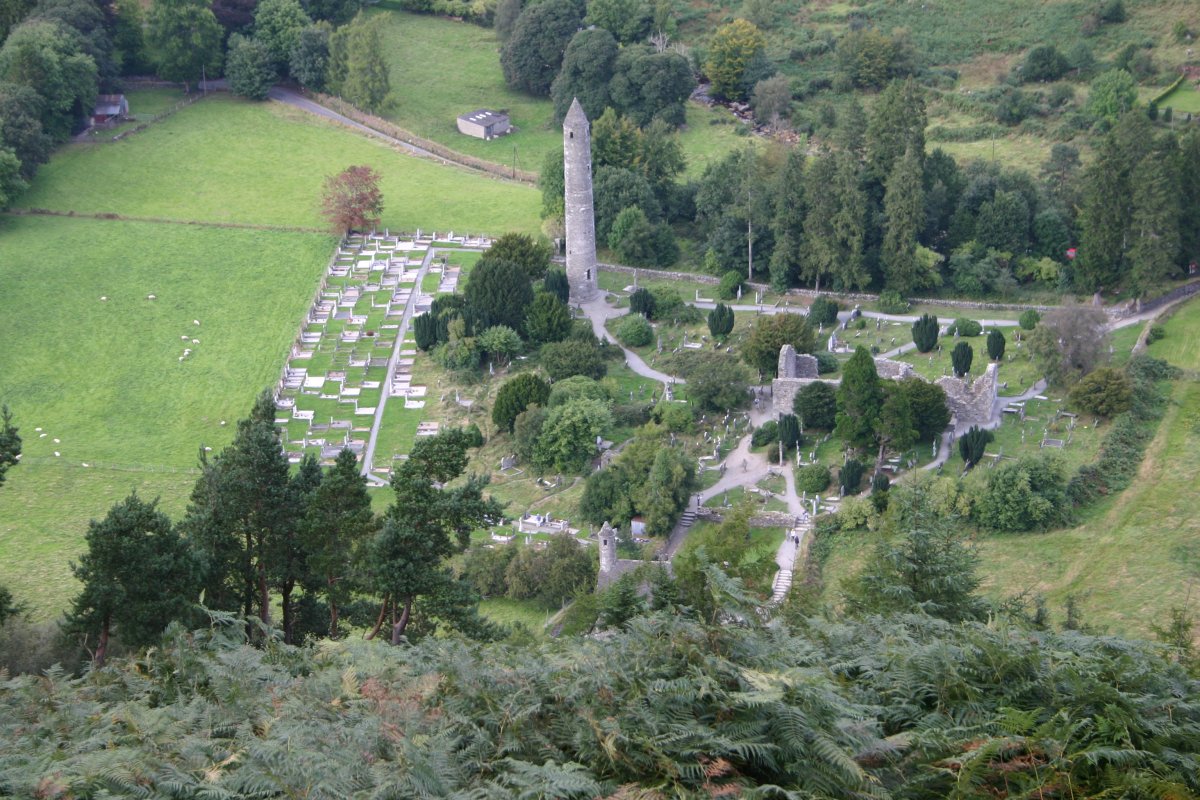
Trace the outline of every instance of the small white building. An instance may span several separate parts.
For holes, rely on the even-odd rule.
[[[469,113],[461,115],[457,118],[457,128],[463,134],[486,140],[492,139],[510,132],[511,128],[509,116],[504,113],[484,109],[480,109]]]

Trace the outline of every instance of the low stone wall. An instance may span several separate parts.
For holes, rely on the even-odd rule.
[[[755,514],[750,518],[749,523],[751,527],[780,527],[789,528],[793,527],[796,521],[795,516],[787,512],[769,511],[763,511]],[[724,519],[725,509],[721,508],[701,507],[697,512],[697,518],[705,521],[720,522]]]

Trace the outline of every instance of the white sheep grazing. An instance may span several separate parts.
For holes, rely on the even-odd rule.
[[[194,325],[198,326],[201,324],[199,320],[194,319],[193,322]]]

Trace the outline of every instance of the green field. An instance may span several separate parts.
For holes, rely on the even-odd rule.
[[[1158,103],[1160,110],[1170,107],[1176,113],[1183,112],[1200,113],[1200,93],[1194,85],[1185,80],[1169,94]]]
[[[132,487],[149,497],[162,493],[169,511],[182,511],[200,446],[223,447],[258,392],[273,384],[332,247],[331,236],[68,218],[6,218],[0,221],[0,283],[0,399],[11,406],[24,441],[22,464],[11,472],[0,496],[0,579],[39,611],[61,608],[62,597],[49,590],[70,579],[65,561],[76,554],[87,519],[100,516]],[[33,575],[47,576],[48,584],[30,582]],[[195,352],[179,362],[184,346]]]
[[[19,207],[207,222],[324,228],[319,212],[319,196],[324,178],[352,164],[369,164],[381,173],[384,202],[383,226],[405,230],[451,230],[498,235],[508,231],[537,232],[540,195],[533,188],[402,154],[375,140],[348,132],[311,114],[277,103],[253,103],[221,94],[204,99],[129,139],[101,146],[69,146],[61,149],[40,171],[30,190],[20,198]]]
[[[562,130],[554,121],[551,101],[515,91],[505,85],[499,59],[499,45],[493,30],[430,15],[418,15],[397,11],[390,2],[382,2],[373,12],[390,58],[390,81],[394,101],[385,115],[402,128],[463,153],[512,167],[515,158],[518,169],[539,172],[547,154],[562,149]],[[725,110],[689,104],[686,127],[680,137],[688,162],[688,174],[698,175],[708,163],[753,140],[736,132],[742,126]],[[458,115],[481,108],[507,111],[517,132],[489,142],[458,133],[456,122]]]

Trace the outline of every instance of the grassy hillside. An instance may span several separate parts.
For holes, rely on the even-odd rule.
[[[1151,346],[1150,353],[1192,372],[1174,385],[1164,418],[1132,485],[1119,495],[1089,510],[1085,522],[1074,528],[1039,534],[984,535],[978,538],[984,592],[998,598],[1026,592],[1045,596],[1054,622],[1062,623],[1067,596],[1075,596],[1086,622],[1119,634],[1151,636],[1151,625],[1161,622],[1171,607],[1190,603],[1195,607],[1200,570],[1200,513],[1193,498],[1200,475],[1200,384],[1194,377],[1200,366],[1200,349],[1194,332],[1200,329],[1200,301],[1192,300],[1166,322],[1167,337]],[[835,599],[842,579],[860,569],[875,534],[865,532],[842,535],[836,542],[823,570],[826,597]]]
[[[350,164],[369,163],[383,174],[385,226],[485,232],[536,231],[539,194],[530,188],[404,155],[384,145],[276,103],[255,104],[215,95],[120,143],[66,146],[53,156],[22,200],[24,207],[83,213],[108,213],[175,220],[310,228],[312,233],[62,217],[0,217],[0,400],[11,405],[24,440],[24,457],[0,492],[0,583],[9,586],[41,618],[59,612],[73,590],[68,561],[77,556],[87,522],[134,489],[146,497],[162,496],[164,509],[176,516],[185,508],[199,446],[222,447],[258,392],[274,382],[334,244],[316,210],[322,178]],[[195,352],[181,363],[184,346]]]
[[[554,121],[551,101],[511,90],[505,83],[499,61],[499,43],[493,30],[444,18],[400,12],[384,1],[371,12],[378,24],[390,61],[390,79],[394,101],[386,115],[401,127],[463,153],[511,166],[515,155],[519,168],[538,172],[548,152],[562,150],[562,130]],[[742,127],[727,111],[691,104],[688,109],[687,125],[681,133],[681,143],[688,158],[689,173],[698,174],[711,161],[749,141],[737,132]],[[506,109],[518,132],[490,142],[459,134],[455,122],[458,115],[480,108]]]
[[[319,197],[323,178],[353,164],[369,164],[381,173],[385,207],[382,225],[408,230],[427,229],[496,233],[537,230],[540,199],[536,189],[402,154],[375,140],[347,132],[312,115],[278,103],[252,103],[221,94],[204,99],[144,132],[117,143],[64,147],[40,171],[30,190],[19,199],[20,207],[91,213],[110,212],[133,216],[317,228],[325,225],[319,214]]]

